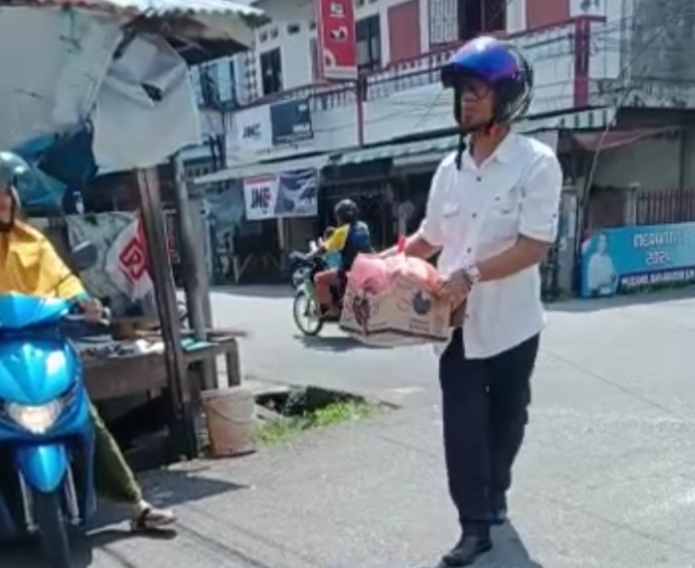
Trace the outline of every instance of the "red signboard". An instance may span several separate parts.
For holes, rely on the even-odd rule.
[[[325,79],[333,80],[352,79],[357,78],[357,62],[355,28],[355,20],[353,0],[317,0],[317,21],[319,45],[318,45],[321,75]]]

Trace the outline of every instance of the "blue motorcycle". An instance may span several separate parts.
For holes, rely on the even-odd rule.
[[[10,294],[0,296],[0,458],[0,478],[3,482],[0,491],[0,535],[9,538],[27,535],[38,535],[51,568],[68,568],[72,566],[67,527],[79,525],[95,511],[94,463],[95,439],[79,354],[69,338],[78,327],[84,332],[83,316],[71,315],[75,303],[63,300]]]

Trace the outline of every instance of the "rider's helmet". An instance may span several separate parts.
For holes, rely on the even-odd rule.
[[[343,199],[337,203],[334,209],[334,215],[336,219],[341,225],[354,223],[358,217],[358,208],[354,201],[350,199]]]
[[[522,117],[528,110],[531,100],[533,85],[533,71],[530,64],[518,48],[507,42],[488,36],[482,36],[468,42],[452,56],[446,65],[441,70],[441,82],[445,89],[454,89],[454,115],[464,135],[489,128],[496,124],[508,124]],[[461,96],[467,82],[472,79],[481,81],[490,87],[495,97],[493,114],[488,121],[483,124],[468,126],[463,130],[461,112]]]
[[[31,169],[24,159],[12,152],[4,151],[0,151],[0,192],[5,192],[9,193],[12,199],[12,214],[10,222],[5,224],[0,229],[8,230],[13,224],[15,216],[17,212],[21,207],[20,193],[30,187],[33,176]]]

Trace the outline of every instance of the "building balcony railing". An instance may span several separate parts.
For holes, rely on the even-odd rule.
[[[362,95],[365,102],[382,99],[403,91],[438,83],[440,69],[461,45],[454,44],[421,55],[412,59],[392,63],[383,69],[367,73],[361,77],[365,87]],[[581,17],[557,23],[547,27],[511,34],[506,37],[521,47],[536,67],[545,63],[561,58],[566,58],[583,50],[590,51],[590,44],[587,40],[592,28],[603,24],[605,19],[597,17]],[[258,98],[236,110],[292,99],[308,98],[313,111],[324,111],[355,104],[357,99],[357,81],[338,84],[317,83],[284,91],[273,95]]]

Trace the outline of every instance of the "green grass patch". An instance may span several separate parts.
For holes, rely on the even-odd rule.
[[[263,445],[270,445],[284,441],[308,430],[327,427],[339,423],[370,418],[379,412],[380,406],[376,404],[362,401],[342,401],[332,403],[318,409],[294,416],[284,416],[260,426],[256,433],[256,440]]]

